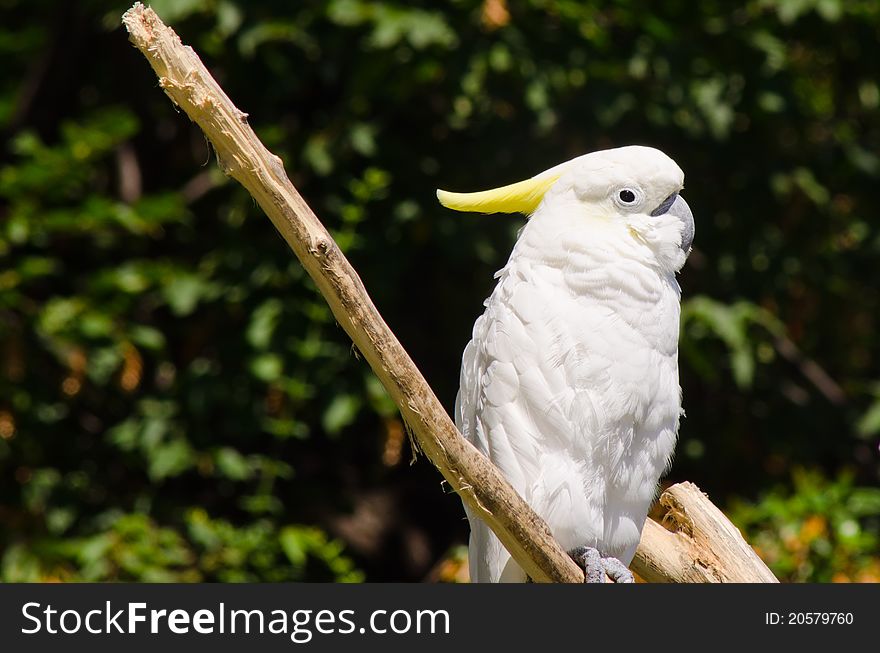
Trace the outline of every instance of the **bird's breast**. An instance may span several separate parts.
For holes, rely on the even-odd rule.
[[[527,324],[550,324],[569,345],[580,345],[601,351],[603,340],[611,352],[620,353],[616,346],[624,345],[648,349],[666,356],[677,357],[680,313],[680,289],[673,275],[664,273],[655,268],[606,250],[588,252],[570,251],[564,260],[512,259],[502,272],[496,292],[489,301],[504,304],[518,319]]]
[[[679,290],[674,278],[662,275],[657,269],[606,248],[571,248],[542,249],[539,256],[523,255],[523,249],[514,251],[474,328],[473,340],[465,354],[457,415],[459,427],[497,465],[567,547],[595,543],[624,557],[631,555],[659,477],[672,454],[680,411],[677,358],[679,319]]]

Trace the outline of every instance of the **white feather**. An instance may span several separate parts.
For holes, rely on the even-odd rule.
[[[466,437],[495,463],[514,487],[545,521],[565,549],[589,545],[628,564],[632,559],[658,481],[673,452],[681,409],[677,359],[680,291],[675,276],[687,255],[681,251],[681,225],[675,217],[618,212],[608,198],[617,187],[635,184],[653,206],[681,188],[683,174],[667,156],[649,148],[625,148],[583,156],[551,170],[561,176],[525,226],[474,329],[464,353],[455,421]],[[470,576],[474,582],[525,581],[525,575],[486,525],[471,513]]]

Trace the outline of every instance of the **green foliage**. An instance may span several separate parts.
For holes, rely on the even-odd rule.
[[[453,404],[462,349],[521,220],[455,217],[435,204],[434,189],[473,190],[521,179],[584,151],[631,143],[655,144],[673,156],[687,173],[686,196],[697,217],[697,248],[683,274],[682,382],[687,412],[671,480],[692,479],[713,496],[769,497],[739,517],[787,579],[865,578],[879,531],[875,514],[859,508],[877,484],[880,289],[877,285],[880,97],[874,62],[880,6],[872,2],[753,0],[743,3],[530,1],[429,3],[376,0],[282,3],[267,0],[156,1],[151,4],[198,51],[351,258],[377,305],[448,407]],[[100,0],[65,4],[7,0],[0,32],[0,127],[6,137],[0,160],[0,516],[0,577],[9,580],[296,580],[423,579],[436,558],[466,536],[458,501],[438,490],[438,476],[425,462],[408,468],[405,430],[389,397],[366,367],[303,272],[247,193],[221,175],[200,132],[166,100],[145,60],[129,46],[118,22],[128,3]],[[794,552],[785,538],[819,516],[826,531]],[[843,405],[829,400],[820,375],[833,379],[846,396]],[[780,350],[780,342],[796,343],[798,355]],[[791,476],[797,466],[821,471]]]
[[[729,351],[729,366],[734,380],[739,388],[747,388],[753,384],[756,363],[754,349],[756,339],[749,329],[753,327],[762,327],[765,332],[776,335],[785,329],[773,315],[750,302],[741,301],[725,304],[704,296],[698,296],[683,302],[681,320],[684,336],[681,350],[693,367],[699,370],[705,378],[717,380],[717,356],[710,358],[708,348],[701,341],[711,335],[721,340]],[[770,346],[765,342],[761,342],[764,347]]]
[[[781,580],[792,582],[880,582],[880,561],[876,558],[880,546],[880,488],[855,487],[851,473],[842,473],[834,479],[826,479],[819,472],[796,469],[791,487],[778,487],[762,495],[754,505],[735,501],[730,516],[745,532],[762,557]]]
[[[224,520],[212,520],[203,509],[193,508],[185,514],[183,532],[159,526],[143,514],[109,515],[100,521],[107,522],[98,534],[81,538],[40,538],[26,544],[16,543],[7,548],[0,564],[4,579],[13,582],[30,582],[51,580],[74,581],[200,582],[210,581],[233,582],[319,580],[341,582],[360,582],[364,577],[343,554],[340,541],[330,541],[323,532],[313,527],[287,526],[280,529],[272,521],[261,519],[239,528]]]

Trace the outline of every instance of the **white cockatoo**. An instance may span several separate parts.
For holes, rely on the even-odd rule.
[[[524,181],[496,189],[473,193],[437,192],[441,204],[458,211],[520,213],[529,215],[506,265],[495,275],[497,282],[464,352],[455,415],[458,428],[491,461],[548,525],[559,542],[585,570],[587,580],[633,581],[627,566],[632,560],[660,477],[671,460],[682,410],[678,371],[680,291],[676,278],[690,251],[694,233],[693,215],[681,195],[684,173],[669,156],[651,147],[629,146],[579,156]],[[487,525],[469,512],[471,532],[469,551],[471,580],[475,582],[522,582],[528,579]]]

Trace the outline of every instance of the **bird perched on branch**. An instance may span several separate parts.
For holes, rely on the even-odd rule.
[[[631,582],[630,564],[659,481],[673,453],[682,408],[677,364],[681,290],[675,277],[690,252],[694,231],[693,214],[680,194],[685,176],[677,164],[662,152],[648,147],[630,146],[582,155],[519,183],[477,193],[436,192],[442,205],[459,211],[521,213],[529,216],[506,265],[496,275],[498,282],[464,352],[455,416],[460,431],[501,470],[509,482],[546,522],[559,542],[585,570],[586,580]],[[471,531],[469,552],[471,579],[475,582],[522,582],[528,579],[487,525],[469,512]]]

